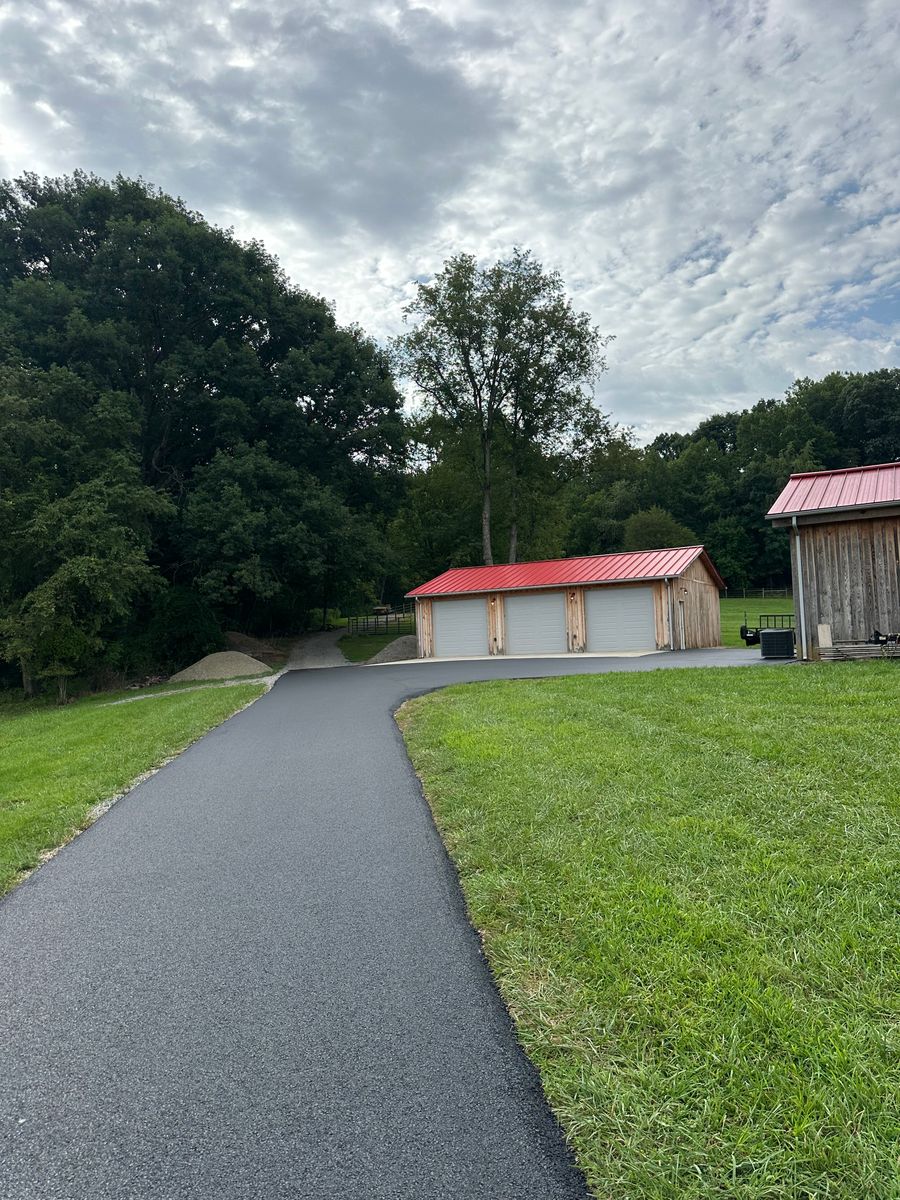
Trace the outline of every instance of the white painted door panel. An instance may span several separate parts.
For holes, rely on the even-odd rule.
[[[507,594],[505,598],[506,654],[534,654],[567,653],[565,594],[560,591],[522,595]]]
[[[432,604],[435,657],[444,657],[488,655],[488,632],[486,600],[482,597],[469,599],[449,600],[434,600]]]
[[[588,652],[656,650],[653,592],[651,587],[606,587],[584,590],[587,645]]]

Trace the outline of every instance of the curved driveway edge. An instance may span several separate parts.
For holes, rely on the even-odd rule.
[[[5,1200],[188,1200],[299,1200],[566,1200],[587,1195],[496,990],[392,715],[407,696],[469,679],[556,675],[750,662],[742,650],[618,659],[457,662],[287,672],[266,696],[219,727],[119,802],[107,815],[0,903],[0,1040],[4,1076],[0,1096],[0,1196]]]

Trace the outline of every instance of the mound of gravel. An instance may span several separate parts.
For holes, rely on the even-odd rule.
[[[417,640],[415,635],[404,635],[397,638],[368,660],[368,664],[386,663],[417,658]]]
[[[170,682],[229,679],[235,677],[271,673],[271,668],[264,663],[245,654],[235,651],[225,651],[208,655],[197,662],[170,677]]]

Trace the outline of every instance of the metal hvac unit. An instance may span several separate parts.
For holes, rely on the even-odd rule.
[[[795,655],[795,646],[794,631],[790,629],[764,629],[759,629],[759,635],[761,650],[761,657],[768,659],[793,659]]]

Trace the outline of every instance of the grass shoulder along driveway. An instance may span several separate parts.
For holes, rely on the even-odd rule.
[[[411,702],[399,714],[410,752],[460,877],[470,911],[524,1047],[541,1072],[546,1093],[597,1196],[609,1200],[895,1200],[900,1194],[897,1147],[900,1088],[898,874],[900,673],[893,663],[662,672],[458,686]]]
[[[139,776],[159,765],[265,691],[258,683],[187,691],[148,698],[144,704],[109,704],[110,696],[96,696],[59,709],[40,704],[7,704],[0,707],[0,895],[13,886],[20,874],[39,864],[42,855],[67,841],[89,822],[92,809],[103,800],[118,794]]]
[[[361,635],[349,634],[342,636],[338,641],[338,647],[345,658],[354,663],[367,661],[377,653],[395,641],[400,635],[395,631],[379,634],[365,634]]]

